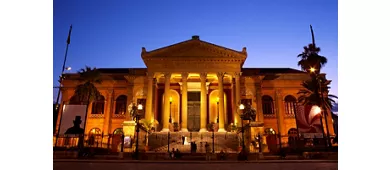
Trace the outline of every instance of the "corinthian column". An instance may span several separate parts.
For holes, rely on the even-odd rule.
[[[205,132],[207,131],[206,127],[207,111],[207,100],[206,87],[206,83],[207,73],[200,73],[201,89],[201,102],[200,119],[200,132]]]
[[[162,132],[168,132],[169,130],[169,119],[170,105],[169,101],[170,95],[170,81],[171,73],[164,73],[165,82],[164,97],[164,106],[163,123],[163,127]]]
[[[184,132],[188,132],[187,125],[187,88],[188,90],[187,83],[188,73],[183,73],[181,74],[182,78],[182,110],[181,114],[182,119],[181,126],[181,131]]]
[[[279,89],[278,89],[275,91],[276,95],[276,100],[275,98],[276,104],[276,112],[278,127],[279,134],[284,135],[285,135],[284,124],[284,109],[283,104],[282,91]]]
[[[221,72],[219,72],[218,74],[217,72],[218,79],[218,83],[219,101],[219,118],[219,127],[218,132],[226,132],[225,127],[224,129],[225,124],[225,120],[224,103],[224,97],[223,84],[223,80],[225,73]]]
[[[152,109],[153,93],[153,80],[154,76],[153,73],[148,73],[147,77],[148,77],[147,95],[146,105],[146,109],[145,118],[147,121],[151,121],[152,117]]]
[[[112,113],[111,107],[112,103],[113,94],[113,90],[108,90],[106,96],[107,96],[107,100],[105,102],[105,110],[103,130],[105,134],[109,134],[109,126]]]
[[[235,93],[236,91],[235,100],[236,109],[235,112],[236,112],[234,116],[234,120],[235,124],[241,127],[241,123],[239,113],[239,106],[241,102],[241,95],[240,90],[241,92],[240,84],[240,80],[241,72],[236,72],[235,74],[234,72],[235,80],[236,88]]]
[[[263,123],[264,123],[264,119],[262,105],[262,82],[260,81],[259,83],[255,83],[256,93],[257,109],[256,117],[256,121]]]

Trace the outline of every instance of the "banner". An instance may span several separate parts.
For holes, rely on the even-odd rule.
[[[311,133],[315,134],[322,133],[321,126],[320,118],[321,116],[321,109],[317,106],[310,105],[302,106],[304,105],[299,105],[297,106],[296,119],[298,127],[298,130],[300,134]],[[308,136],[314,136],[312,135],[305,135]]]
[[[86,112],[86,105],[64,105],[63,108],[62,117],[59,134],[61,135],[68,134],[66,135],[77,134],[83,134],[84,132],[84,120]]]

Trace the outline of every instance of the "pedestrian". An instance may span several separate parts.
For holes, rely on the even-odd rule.
[[[185,141],[185,137],[186,136],[182,135],[182,145],[184,145]]]

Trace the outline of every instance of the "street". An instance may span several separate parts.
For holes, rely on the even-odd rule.
[[[183,170],[181,169],[190,170],[235,170],[239,169],[252,170],[292,170],[296,169],[303,170],[338,170],[338,165],[337,161],[281,161],[247,162],[215,162],[195,161],[172,162],[168,161],[162,162],[145,162],[123,161],[87,161],[54,161],[54,170],[87,170],[91,169],[96,170],[113,170],[111,169],[120,170],[145,170],[149,169],[153,170]]]

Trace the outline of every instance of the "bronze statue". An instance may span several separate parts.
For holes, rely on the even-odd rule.
[[[137,105],[136,107],[135,103],[131,103],[129,107],[131,107],[130,114],[129,112],[130,116],[130,120],[135,120],[136,119],[137,109]]]
[[[245,120],[249,120],[254,121],[256,120],[256,110],[252,108],[252,107],[249,102],[245,104],[244,115]]]
[[[75,120],[73,122],[74,126],[67,129],[65,133],[66,134],[82,134],[84,133],[84,129],[80,127],[81,121],[82,123],[81,116],[75,116]]]

